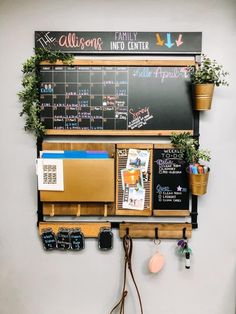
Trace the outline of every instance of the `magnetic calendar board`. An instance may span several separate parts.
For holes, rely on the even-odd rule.
[[[117,135],[121,135],[123,131],[127,131],[131,134],[137,132],[141,135],[148,131],[154,131],[150,134],[157,135],[163,131],[169,131],[169,135],[173,131],[193,131],[193,114],[191,98],[191,88],[189,74],[186,67],[182,66],[87,66],[45,65],[41,65],[40,70],[41,81],[40,90],[40,104],[41,108],[40,115],[41,120],[46,129],[63,130],[96,131],[101,133],[105,131],[117,131]]]

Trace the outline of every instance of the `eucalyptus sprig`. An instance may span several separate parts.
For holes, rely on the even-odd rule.
[[[191,80],[193,84],[214,84],[217,86],[223,85],[227,86],[229,85],[225,78],[230,73],[223,70],[223,65],[219,65],[216,61],[215,59],[211,59],[204,54],[203,53],[200,66],[196,68],[192,67],[189,68],[190,76]]]
[[[211,158],[210,153],[210,151],[205,149],[199,149],[199,144],[197,140],[192,137],[190,133],[186,132],[182,132],[184,133],[176,134],[172,134],[171,138],[171,143],[174,147],[178,148],[182,151],[184,155],[184,159],[189,163],[191,164],[198,163],[201,161],[205,161],[209,162]]]
[[[23,64],[22,73],[23,71],[22,86],[22,90],[18,94],[19,99],[22,104],[22,111],[20,112],[20,116],[26,116],[25,129],[27,131],[32,131],[37,138],[43,136],[45,129],[39,117],[40,107],[40,102],[39,95],[40,97],[39,89],[40,81],[39,70],[39,66],[42,61],[47,61],[54,64],[57,60],[61,61],[66,64],[71,64],[73,60],[73,56],[59,51],[52,51],[47,49],[41,48],[35,49],[35,54],[28,59]]]

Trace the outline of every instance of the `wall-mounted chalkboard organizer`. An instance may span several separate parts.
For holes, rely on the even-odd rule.
[[[117,150],[116,157],[117,155],[116,170],[116,215],[131,216],[152,216],[152,150],[153,144],[117,144]]]
[[[190,237],[193,228],[197,228],[197,197],[192,196],[191,213],[191,223],[185,224],[169,223],[158,223],[162,217],[176,216],[183,220],[190,214],[188,183],[186,179],[185,166],[178,150],[173,151],[170,146],[148,144],[144,142],[140,144],[129,143],[126,138],[123,145],[117,143],[116,136],[140,137],[169,136],[173,133],[188,132],[197,137],[199,133],[199,116],[192,108],[190,80],[188,66],[195,67],[200,61],[198,57],[201,53],[201,33],[174,32],[35,32],[35,47],[74,54],[74,60],[70,66],[58,61],[52,64],[45,61],[40,64],[40,118],[46,129],[45,136],[42,142],[38,141],[38,150],[78,150],[107,151],[112,163],[109,171],[114,171],[108,193],[104,190],[98,194],[102,199],[94,199],[93,191],[88,193],[93,181],[87,182],[87,173],[92,180],[91,164],[84,173],[85,166],[80,167],[79,171],[86,180],[80,177],[80,193],[71,192],[78,182],[76,180],[67,190],[68,194],[63,191],[40,191],[39,196],[38,221],[40,234],[44,228],[50,228],[56,234],[60,228],[80,228],[85,237],[97,237],[101,228],[120,228],[121,237],[128,231],[133,238],[155,238],[157,233],[160,238],[180,238],[186,235]],[[79,216],[143,216],[143,223],[123,223],[116,221],[101,223],[79,222]],[[81,136],[82,142],[68,141],[45,141],[46,136],[65,136]],[[52,217],[46,222],[47,216],[73,216],[78,216],[74,222],[53,221]],[[98,136],[111,137],[113,143],[98,143]],[[82,137],[91,135],[97,137],[93,143],[86,143]],[[77,179],[72,170],[66,178],[66,185],[72,178]],[[156,223],[145,223],[150,215]],[[100,171],[98,163],[95,167]],[[102,171],[105,177],[107,171]],[[110,198],[106,199],[109,193]]]
[[[110,61],[96,60],[75,60],[73,66],[42,64],[40,68],[41,79],[40,96],[41,111],[40,116],[42,122],[47,130],[46,134],[51,135],[147,135],[151,136],[158,135],[169,135],[173,132],[185,131],[193,133],[194,125],[194,114],[192,108],[189,73],[186,66],[196,64],[190,60],[125,60]]]
[[[154,144],[153,159],[153,211],[154,215],[159,216],[189,216],[189,189],[188,176],[186,171],[187,165],[183,159],[183,155],[181,151],[173,147],[169,144]]]

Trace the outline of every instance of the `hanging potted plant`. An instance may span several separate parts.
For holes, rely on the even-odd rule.
[[[211,109],[211,106],[214,89],[215,86],[225,85],[228,86],[228,82],[224,78],[230,73],[223,71],[223,66],[218,64],[215,60],[211,60],[210,58],[203,54],[201,63],[197,68],[190,67],[190,75],[191,81],[193,85],[194,103],[194,110],[207,110]]]
[[[173,134],[171,137],[171,144],[175,147],[179,149],[183,152],[184,159],[188,164],[187,170],[189,177],[189,183],[190,189],[193,195],[204,195],[207,191],[207,186],[210,168],[203,162],[209,162],[211,158],[209,150],[199,149],[199,145],[197,140],[192,137],[190,133],[185,132],[180,134]]]

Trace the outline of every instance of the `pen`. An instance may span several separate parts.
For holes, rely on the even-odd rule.
[[[198,168],[196,166],[192,166],[192,173],[194,174],[198,174]]]
[[[204,173],[204,169],[202,165],[201,167],[200,164],[197,169],[198,169],[198,173],[200,174]]]

